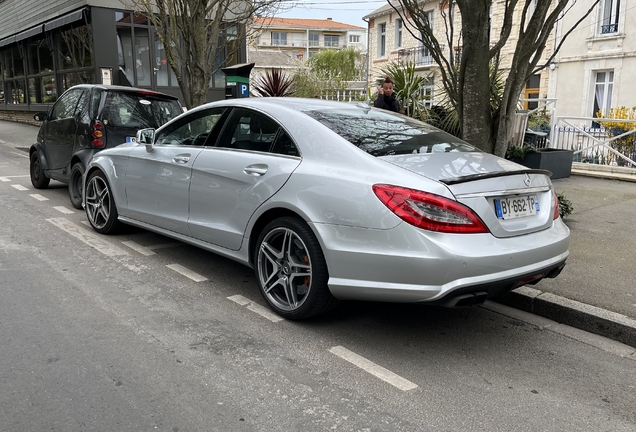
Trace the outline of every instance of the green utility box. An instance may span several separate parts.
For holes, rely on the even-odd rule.
[[[228,67],[222,69],[226,76],[226,99],[235,98],[244,98],[249,97],[249,79],[250,73],[255,64],[256,63],[243,64],[239,64]]]

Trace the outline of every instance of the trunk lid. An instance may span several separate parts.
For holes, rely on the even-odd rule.
[[[385,161],[410,171],[446,184],[457,200],[472,209],[482,220],[494,236],[501,238],[518,236],[546,229],[552,226],[555,201],[549,171],[541,170],[533,170],[505,159],[486,153],[475,151],[399,155],[380,157]]]

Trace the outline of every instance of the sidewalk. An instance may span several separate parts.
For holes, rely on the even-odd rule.
[[[506,296],[501,302],[575,327],[605,336],[636,347],[636,228],[636,183],[625,174],[594,170],[590,172],[573,168],[573,175],[569,178],[552,180],[556,190],[572,202],[573,212],[565,220],[571,231],[570,256],[564,269],[558,278],[541,280],[537,285],[519,288]]]

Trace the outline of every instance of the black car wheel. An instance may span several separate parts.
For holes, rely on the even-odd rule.
[[[331,294],[327,285],[328,277],[328,270],[322,250],[314,234],[304,221],[291,217],[283,217],[270,222],[259,236],[254,259],[256,277],[262,294],[269,306],[280,315],[289,319],[303,319],[326,312],[335,306],[338,302]]]
[[[100,171],[94,171],[88,178],[86,189],[86,212],[89,222],[94,230],[103,234],[107,234],[115,232],[119,227],[118,214],[111,190],[107,180],[105,174]]]
[[[37,189],[43,189],[47,188],[50,182],[50,178],[46,177],[40,159],[38,152],[34,151],[31,155],[30,160],[30,174],[32,185]]]
[[[82,163],[78,162],[73,165],[70,176],[69,183],[69,193],[70,199],[72,206],[78,209],[82,209],[83,192],[83,188],[82,177],[85,171]]]

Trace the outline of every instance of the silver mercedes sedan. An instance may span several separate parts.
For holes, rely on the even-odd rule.
[[[254,268],[261,295],[273,310],[287,319],[302,319],[328,311],[343,299],[395,302],[416,302],[455,307],[476,305],[523,285],[559,275],[568,256],[569,230],[559,216],[558,202],[547,171],[533,170],[486,153],[423,122],[369,106],[310,99],[282,98],[248,98],[213,102],[188,111],[156,130],[146,129],[137,132],[137,141],[99,152],[92,159],[85,173],[85,209],[92,228],[102,234],[113,233],[122,222],[151,230],[227,257]]]

